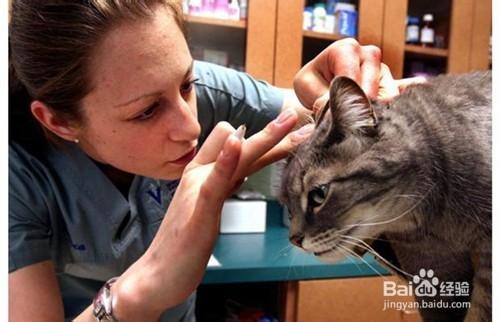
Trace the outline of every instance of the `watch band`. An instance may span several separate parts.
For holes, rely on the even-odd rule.
[[[118,322],[118,320],[113,317],[113,312],[112,301],[113,299],[110,290],[112,285],[117,279],[117,277],[113,277],[105,283],[99,291],[94,298],[93,303],[93,314],[97,322]]]

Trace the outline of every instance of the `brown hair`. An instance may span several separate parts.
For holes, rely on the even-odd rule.
[[[93,52],[105,34],[117,25],[126,21],[150,17],[157,5],[165,5],[172,13],[179,27],[184,31],[182,11],[179,0],[14,0],[12,4],[9,35],[9,106],[10,140],[25,141],[45,141],[39,126],[31,114],[29,105],[32,100],[40,100],[58,115],[69,121],[76,122],[83,122],[79,103],[90,91],[92,86],[89,75],[89,67]],[[19,122],[30,122],[31,131],[26,132],[25,123],[23,123],[23,129],[19,129]]]

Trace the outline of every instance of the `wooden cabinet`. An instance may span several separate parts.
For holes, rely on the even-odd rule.
[[[274,82],[275,85],[285,87],[291,87],[296,73],[305,63],[334,41],[344,38],[341,35],[308,31],[302,30],[303,22],[303,13],[305,4],[305,0],[278,0],[276,31],[275,71]],[[368,44],[373,44],[380,47],[382,43],[384,0],[359,0],[357,7],[358,11],[358,39],[361,43]]]
[[[491,0],[397,0],[357,0],[358,20],[358,41],[362,44],[372,44],[382,48],[383,60],[390,68],[395,78],[410,76],[406,70],[413,59],[420,59],[426,64],[436,65],[435,71],[442,72],[457,73],[490,68],[488,53],[492,21],[492,5]],[[256,77],[282,87],[291,87],[296,73],[303,65],[331,43],[342,38],[342,35],[306,31],[302,30],[304,6],[307,0],[248,0],[248,20],[235,22],[206,18],[198,18],[188,17],[191,43],[199,43],[205,47],[209,41],[217,48],[230,47],[229,51],[239,51],[235,54],[237,65],[243,66],[244,70]],[[418,46],[405,44],[406,18],[409,14],[420,15],[427,12],[436,14],[437,31],[443,40],[443,48],[425,48]]]
[[[421,59],[424,64],[436,65],[435,71],[441,73],[459,73],[474,70],[484,70],[489,68],[488,50],[491,32],[491,22],[492,4],[490,0],[445,0],[437,2],[433,0],[359,0],[358,5],[359,16],[358,21],[358,41],[362,44],[372,44],[382,48],[383,60],[390,68],[395,78],[412,75],[404,74],[405,64],[409,64],[413,58]],[[305,62],[312,58],[318,51],[307,54],[307,46],[325,48],[328,44],[341,38],[339,35],[318,33],[302,30],[302,16],[305,0],[278,0],[276,36],[276,51],[274,83],[279,86],[291,86],[295,74]],[[440,32],[444,38],[444,48],[426,48],[419,46],[405,44],[406,20],[408,14],[436,13],[440,20]]]
[[[489,68],[488,52],[492,21],[492,0],[445,0],[437,2],[433,0],[385,0],[385,6],[382,48],[384,62],[389,66],[395,78],[400,78],[404,76],[412,76],[408,71],[408,61],[412,59],[419,59],[424,63],[436,65],[439,72],[454,73],[460,73],[475,70],[484,70]],[[424,48],[420,46],[405,45],[406,15],[421,15],[425,13],[432,13],[438,16],[436,23],[436,34],[440,33],[444,41],[442,48]]]
[[[238,21],[211,18],[187,16],[188,41],[196,59],[196,50],[200,48],[221,50],[229,54],[229,67],[241,67],[256,78],[265,80],[272,83],[274,78],[275,31],[276,25],[275,25],[277,6],[277,0],[248,0],[248,15],[246,20]]]
[[[384,302],[389,299],[394,302],[411,302],[414,298],[406,297],[384,297],[383,290],[383,284],[384,280],[399,281],[397,277],[388,276],[384,277],[370,277],[290,282],[284,286],[282,292],[283,296],[281,317],[284,322],[307,322],[311,321],[334,322],[368,321],[373,322],[422,322],[418,310],[397,310],[392,308],[384,309]]]

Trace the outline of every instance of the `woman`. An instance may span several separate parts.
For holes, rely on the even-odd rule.
[[[194,321],[194,291],[201,279],[217,236],[221,208],[224,200],[246,175],[283,156],[312,132],[310,126],[291,132],[304,109],[292,92],[278,89],[241,73],[201,62],[193,62],[182,29],[182,15],[175,0],[137,0],[35,1],[13,1],[9,35],[12,89],[10,100],[9,202],[9,308],[11,321],[57,321],[76,317],[76,321],[95,321],[94,314],[102,321]],[[361,47],[353,39],[333,44],[300,71],[295,82],[295,89],[304,107],[313,108],[323,101],[317,98],[325,92],[333,75],[344,74],[356,79],[372,97],[378,94],[380,74],[394,93],[398,93],[386,69],[381,72],[380,53],[375,47]],[[115,276],[119,277],[106,285],[106,290],[98,293],[96,304],[90,303],[106,281]],[[245,123],[248,139],[243,139],[244,130]],[[102,301],[112,302],[103,308]]]

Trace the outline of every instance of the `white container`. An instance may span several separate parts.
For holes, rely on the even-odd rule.
[[[263,233],[266,229],[266,221],[267,205],[266,201],[258,200],[246,200],[230,199],[225,201],[222,211],[220,229],[220,233]]]
[[[189,5],[188,0],[183,0],[182,2],[182,6],[183,14],[187,15],[188,13],[189,15]]]
[[[334,33],[335,31],[335,17],[336,16],[327,14],[325,20],[325,31],[330,33]]]
[[[188,6],[189,10],[189,14],[194,16],[198,16],[202,15],[202,0],[189,0],[189,4]]]
[[[313,10],[313,25],[312,30],[318,32],[324,32],[326,31],[325,27],[326,15],[326,9],[324,4],[316,4]]]
[[[306,10],[303,13],[303,30],[310,30],[312,29],[313,21],[313,16],[312,11]]]
[[[247,13],[248,7],[247,0],[240,0],[240,19],[242,20],[246,20],[247,18]]]
[[[229,4],[228,0],[215,0],[214,16],[215,18],[224,19],[228,19],[228,16]]]
[[[231,0],[229,5],[228,12],[228,19],[233,20],[239,21],[240,19],[240,6],[238,0]]]
[[[435,37],[434,30],[431,26],[431,25],[433,21],[433,15],[431,14],[425,14],[423,17],[423,27],[421,28],[420,35],[420,41],[422,45],[428,45],[432,46],[433,45],[435,41]]]

